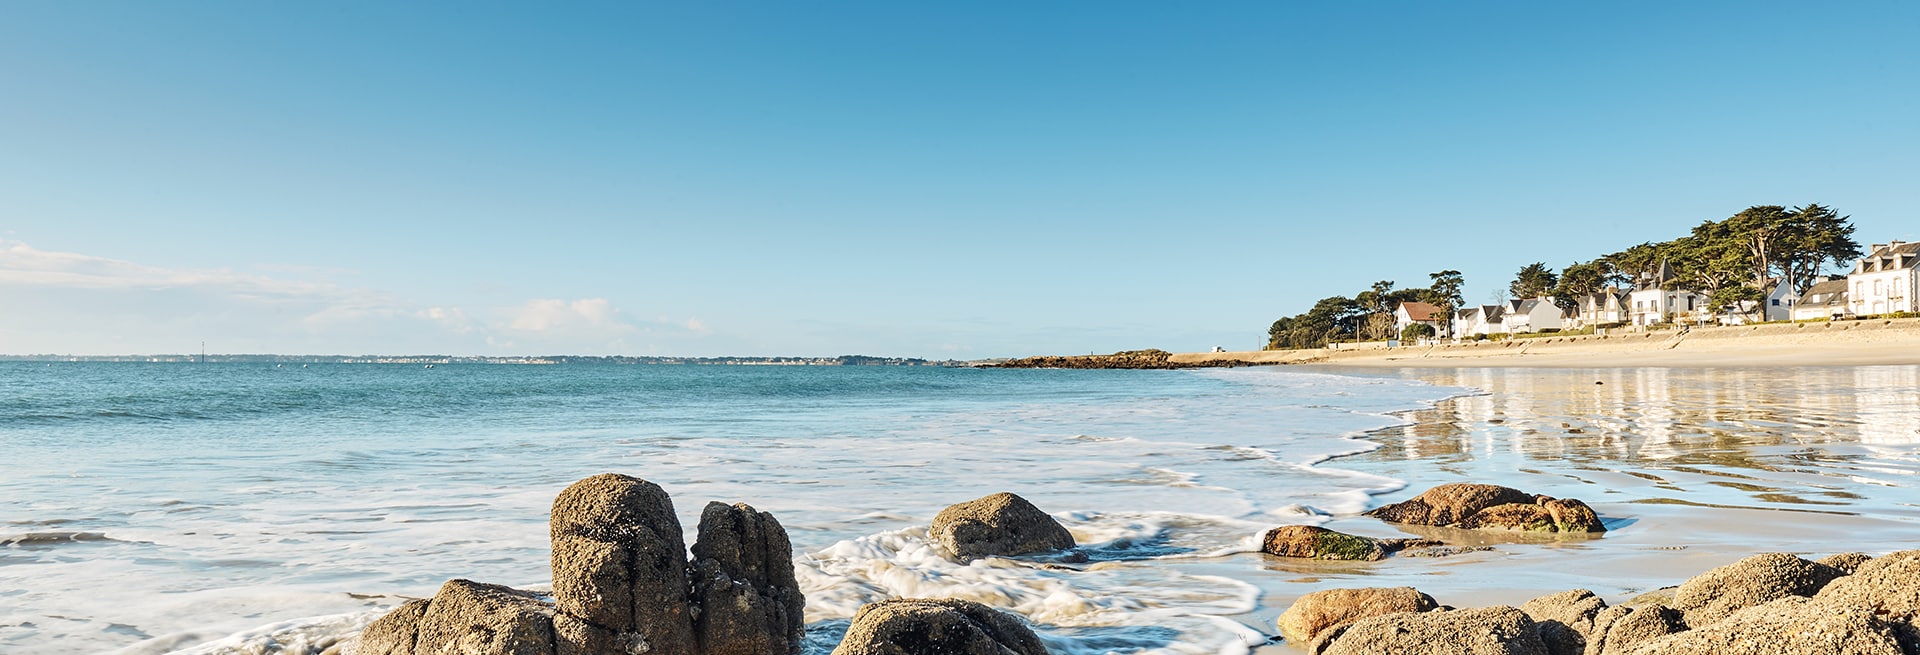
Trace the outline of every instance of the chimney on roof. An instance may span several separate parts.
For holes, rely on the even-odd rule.
[[[1889,245],[1883,244],[1871,244],[1869,251],[1869,255],[1878,252],[1883,249],[1891,247]],[[1895,244],[1899,243],[1896,240]]]

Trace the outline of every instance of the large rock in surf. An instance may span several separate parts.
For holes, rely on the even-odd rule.
[[[353,652],[357,655],[437,655],[443,653],[459,653],[463,655],[549,655],[565,651],[557,648],[553,622],[554,609],[537,595],[501,586],[456,579],[446,582],[431,600],[412,600],[370,624],[361,634]]]
[[[1808,561],[1787,553],[1767,553],[1746,558],[1734,563],[1713,569],[1692,578],[1682,584],[1676,592],[1672,606],[1684,614],[1687,625],[1697,628],[1713,623],[1738,611],[1790,596],[1812,597],[1830,582],[1844,574],[1833,567]]]
[[[804,600],[796,582],[790,545],[784,529],[772,515],[746,505],[711,502],[704,509],[692,555],[692,599],[700,610],[692,624],[704,655],[781,655],[798,652],[802,641]]]
[[[1519,609],[1535,622],[1538,633],[1551,655],[1581,655],[1585,652],[1589,637],[1594,631],[1596,617],[1608,607],[1604,601],[1589,590],[1579,589],[1536,598],[1522,605]]]
[[[1593,511],[1580,500],[1531,495],[1505,486],[1468,483],[1455,483],[1434,487],[1414,498],[1369,510],[1365,515],[1391,522],[1424,525],[1487,529],[1564,532],[1604,532],[1605,528]]]
[[[1867,560],[1851,575],[1837,579],[1820,590],[1815,596],[1817,600],[1833,606],[1869,608],[1890,624],[1901,644],[1912,653],[1920,653],[1920,550],[1906,550]]]
[[[1514,607],[1499,606],[1488,608],[1388,614],[1357,621],[1343,630],[1320,653],[1324,655],[1379,655],[1385,653],[1399,653],[1429,655],[1548,655],[1548,651],[1538,634],[1534,622],[1524,613]]]
[[[1325,640],[1338,630],[1360,620],[1392,613],[1425,612],[1434,610],[1439,606],[1433,598],[1410,587],[1387,588],[1328,589],[1307,594],[1296,601],[1277,618],[1277,627],[1287,641],[1316,653],[1325,646]]]
[[[656,485],[630,476],[607,474],[581,480],[557,495],[549,524],[553,545],[554,592],[551,600],[537,594],[463,580],[449,581],[433,599],[409,601],[371,624],[345,651],[362,655],[604,655],[643,653],[674,655],[794,655],[801,647],[804,601],[794,576],[788,536],[775,518],[745,505],[713,503],[706,507],[690,563],[670,498]]]
[[[1797,596],[1789,596],[1744,609],[1714,623],[1643,643],[1628,652],[1632,655],[1773,655],[1790,654],[1851,655],[1902,655],[1903,651],[1888,624],[1871,609],[1863,606],[1837,606]]]
[[[1046,648],[1021,619],[977,603],[955,599],[896,599],[867,604],[858,610],[842,642],[832,651],[832,655],[1047,655]]]
[[[964,561],[989,556],[1013,556],[1073,548],[1076,544],[1071,534],[1050,516],[1023,498],[1011,493],[1003,492],[947,507],[936,516],[930,527],[930,537],[951,554]]]
[[[602,474],[578,481],[561,492],[554,501],[550,521],[554,593],[560,611],[597,630],[594,642],[603,642],[609,632],[616,643],[644,644],[651,652],[696,653],[686,569],[687,561],[682,531],[667,493],[655,484],[620,474]]]
[[[1419,539],[1379,539],[1347,534],[1316,526],[1295,525],[1278,527],[1264,533],[1262,551],[1275,556],[1329,560],[1378,561],[1393,553],[1407,548],[1445,545],[1440,541]]]

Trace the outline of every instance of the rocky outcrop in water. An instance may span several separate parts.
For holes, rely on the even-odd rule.
[[[845,637],[831,654],[836,655],[1047,655],[1046,648],[1020,618],[973,602],[954,599],[898,599],[867,604],[859,609]]]
[[[1194,362],[1176,362],[1171,360],[1172,353],[1156,349],[1122,351],[1107,355],[1040,356],[1009,360],[993,366],[1001,368],[1101,369],[1175,369],[1256,366],[1262,363],[1228,359],[1217,359]]]
[[[930,524],[931,539],[959,560],[965,561],[990,556],[1015,556],[1074,548],[1076,544],[1071,534],[1052,517],[1018,495],[1004,492],[950,506],[942,510]]]
[[[1456,483],[1434,487],[1414,498],[1367,511],[1365,515],[1396,523],[1476,529],[1514,530],[1533,532],[1604,532],[1605,528],[1591,508],[1582,501],[1530,494],[1504,486],[1468,483]]]
[[[1327,560],[1378,561],[1393,553],[1409,548],[1439,546],[1445,545],[1437,540],[1415,539],[1379,539],[1347,534],[1316,526],[1294,525],[1275,528],[1265,533],[1262,540],[1262,552],[1276,556]]]
[[[557,495],[550,520],[554,590],[550,599],[534,593],[462,580],[448,581],[432,599],[410,601],[369,625],[347,651],[361,655],[616,655],[651,653],[663,655],[791,655],[799,651],[803,598],[796,584],[787,534],[773,517],[744,505],[710,504],[706,509],[690,562],[670,497],[655,484],[625,475],[605,474],[578,481]]]

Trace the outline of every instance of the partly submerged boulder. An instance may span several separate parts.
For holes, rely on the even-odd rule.
[[[1790,596],[1811,597],[1834,579],[1844,574],[1837,569],[1784,553],[1767,553],[1746,558],[1731,564],[1713,569],[1692,578],[1680,586],[1674,597],[1673,607],[1684,613],[1687,625],[1697,628],[1713,623],[1738,611]]]
[[[561,492],[554,501],[550,521],[554,594],[559,610],[588,625],[612,633],[614,641],[642,643],[654,652],[693,653],[697,647],[692,626],[686,552],[681,528],[667,493],[651,482],[619,474],[602,474],[578,481]]]
[[[1582,501],[1533,495],[1503,486],[1468,483],[1457,483],[1437,486],[1411,499],[1369,510],[1366,515],[1396,523],[1467,528],[1554,532],[1604,532],[1605,528],[1594,511]]]
[[[804,599],[797,585],[788,536],[775,517],[744,504],[728,505],[714,501],[704,508],[693,550],[691,599],[699,610],[692,623],[704,655],[781,655],[798,652],[802,641]]]
[[[1585,652],[1589,636],[1594,632],[1595,618],[1608,607],[1603,600],[1587,589],[1578,589],[1532,599],[1519,608],[1535,622],[1540,637],[1552,655],[1580,655]]]
[[[1369,510],[1364,514],[1390,522],[1440,526],[1451,526],[1462,522],[1474,514],[1491,507],[1508,504],[1531,504],[1534,496],[1505,486],[1468,483],[1454,483],[1434,487],[1411,499]]]
[[[1435,610],[1439,606],[1433,598],[1410,587],[1387,588],[1328,589],[1307,594],[1296,601],[1277,618],[1277,628],[1288,641],[1314,652],[1328,634],[1359,620],[1391,613],[1424,612]]]
[[[443,653],[459,653],[463,655],[550,655],[559,651],[553,625],[554,608],[538,595],[501,586],[454,579],[444,584],[432,599],[410,601],[370,624],[359,636],[353,652],[359,655],[437,655]]]
[[[1391,551],[1388,544],[1376,539],[1347,534],[1315,526],[1296,525],[1273,528],[1264,534],[1262,551],[1268,554],[1285,557],[1333,560],[1366,561],[1377,561],[1386,557]],[[1393,545],[1400,545],[1397,539]]]
[[[1399,653],[1429,655],[1550,655],[1533,621],[1524,613],[1514,607],[1499,606],[1476,609],[1388,614],[1360,620],[1340,631],[1320,653],[1324,655],[1379,655],[1383,653]]]
[[[841,643],[832,651],[833,655],[1048,655],[1045,647],[1022,619],[977,603],[955,599],[896,599],[867,604],[859,609]]]
[[[1014,556],[1073,548],[1076,544],[1071,534],[1051,516],[1018,495],[1002,492],[947,507],[936,516],[930,527],[930,537],[952,555],[964,561],[989,556]]]
[[[1643,643],[1629,651],[1633,655],[1772,655],[1795,654],[1846,655],[1902,655],[1902,650],[1888,624],[1867,607],[1836,605],[1796,596],[1790,596],[1742,609],[1717,622]]]

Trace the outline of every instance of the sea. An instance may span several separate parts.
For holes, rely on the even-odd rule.
[[[1334,586],[1415,586],[1457,607],[1510,602],[1580,586],[1617,601],[1756,552],[1920,549],[1920,366],[1774,369],[1474,369],[1426,372],[1275,367],[1165,371],[990,369],[886,366],[486,365],[0,362],[0,653],[315,654],[337,646],[387,610],[457,577],[540,591],[551,584],[546,518],[553,496],[575,480],[608,471],[648,479],[667,490],[690,537],[706,502],[746,503],[775,515],[788,530],[806,606],[807,655],[828,655],[861,604],[896,597],[957,597],[1021,614],[1055,655],[1280,655],[1272,619],[1300,594]],[[1440,482],[1492,482],[1590,502],[1611,531],[1546,539],[1398,528],[1356,514]],[[927,540],[927,525],[942,507],[1002,491],[1018,493],[1061,520],[1088,556],[1081,564],[994,558],[963,564],[946,559]],[[1372,564],[1299,562],[1258,554],[1261,533],[1282,524],[1316,524],[1373,536],[1428,536],[1475,548],[1447,558],[1398,557]]]
[[[1402,480],[1316,464],[1375,447],[1358,436],[1405,420],[1392,415],[1465,392],[1416,381],[1265,369],[1182,371],[1087,371],[868,366],[246,364],[6,362],[0,373],[0,653],[318,652],[409,597],[429,596],[447,578],[465,578],[537,589],[551,583],[546,518],[553,495],[575,480],[608,471],[644,478],[667,489],[689,535],[707,501],[742,502],[774,514],[788,529],[807,606],[810,651],[825,655],[861,604],[893,597],[961,597],[1017,612],[1034,623],[1055,653],[1243,653],[1270,633],[1239,619],[1258,602],[1255,584],[1157,563],[1256,551],[1264,529],[1364,510],[1372,495],[1401,489]],[[943,506],[1002,491],[1015,492],[1060,518],[1093,560],[1078,567],[1049,567],[1007,559],[964,565],[944,559],[926,539],[926,525]]]

